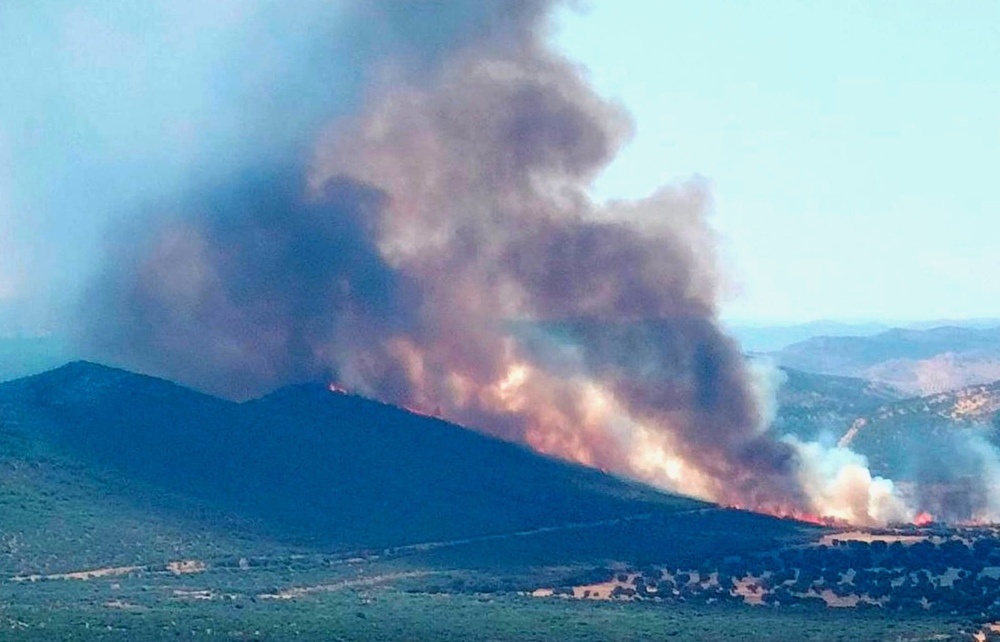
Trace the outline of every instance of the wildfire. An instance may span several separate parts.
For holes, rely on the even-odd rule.
[[[436,409],[433,413],[423,411],[415,407],[404,404],[402,407],[409,412],[416,415],[428,418],[443,420],[442,412],[440,407]]]
[[[816,525],[842,529],[854,526],[852,522],[846,519],[842,518],[821,515],[813,513],[792,513],[789,518]]]
[[[328,390],[333,393],[338,394],[349,394],[347,390],[334,382],[330,382],[328,385]]]
[[[913,519],[913,524],[917,526],[927,526],[933,523],[935,520],[934,516],[928,512],[924,511],[920,511]]]
[[[833,527],[841,528],[851,525],[848,521],[840,518],[822,515],[817,513],[777,508],[773,509],[761,507],[748,508],[736,505],[730,507],[769,515],[783,519],[789,519],[818,526]]]

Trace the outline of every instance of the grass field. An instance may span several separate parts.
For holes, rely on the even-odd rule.
[[[542,642],[565,640],[786,640],[900,641],[970,639],[974,628],[959,618],[940,616],[908,616],[904,619],[887,612],[807,607],[777,609],[726,604],[702,605],[593,602],[534,598],[517,595],[483,595],[410,593],[379,584],[350,584],[286,599],[252,598],[233,585],[203,588],[216,582],[204,577],[195,582],[183,577],[150,586],[137,577],[91,583],[62,581],[4,591],[4,605],[0,610],[0,639],[16,642],[87,640],[134,641],[231,639],[242,640],[360,640],[405,641],[528,640]]]

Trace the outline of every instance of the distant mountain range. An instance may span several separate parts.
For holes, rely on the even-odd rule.
[[[725,323],[726,331],[741,344],[744,350],[751,353],[774,352],[791,345],[815,337],[866,337],[897,328],[908,330],[928,330],[947,326],[980,329],[1000,327],[1000,319],[938,319],[921,321],[835,321],[823,320],[800,323],[757,323],[730,321]]]
[[[767,324],[733,323],[726,325],[726,329],[740,344],[745,352],[756,353],[774,352],[792,344],[817,336],[869,336],[891,329],[891,325],[879,322],[851,323],[822,320],[797,324]]]
[[[888,320],[849,322],[822,320],[801,323],[783,324],[770,324],[733,321],[726,323],[727,331],[739,341],[745,351],[752,353],[770,353],[814,337],[864,337],[878,334],[897,328],[912,330],[925,330],[942,327],[955,327],[981,329],[1000,327],[1000,319],[985,319],[980,319],[904,321],[892,321]]]
[[[815,337],[791,345],[772,354],[779,364],[786,367],[815,373],[857,377],[887,384],[911,395],[931,394],[1000,379],[1000,328],[977,328],[945,326],[926,330],[894,329],[866,337],[828,336]]]

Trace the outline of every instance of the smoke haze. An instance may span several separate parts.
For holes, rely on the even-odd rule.
[[[284,384],[321,379],[372,397],[431,413],[552,454],[718,502],[781,514],[827,516],[866,525],[913,517],[891,481],[871,477],[863,460],[849,451],[778,439],[767,432],[767,401],[738,348],[718,327],[716,239],[706,219],[712,201],[700,181],[666,187],[644,200],[595,205],[587,188],[633,133],[624,109],[595,95],[581,70],[547,45],[552,0],[418,2],[301,3],[292,13],[271,2],[223,2],[208,8],[154,2],[152,15],[117,9],[109,16],[89,5],[68,14],[75,36],[116,71],[105,78],[83,77],[104,91],[80,90],[101,106],[118,106],[128,118],[100,110],[88,126],[97,161],[61,161],[55,169],[74,178],[50,211],[81,201],[114,223],[98,273],[88,284],[75,331],[91,356],[235,398],[251,397]],[[132,45],[135,68],[116,70],[112,47]],[[142,79],[118,92],[107,84],[121,71]],[[140,38],[133,22],[162,27]],[[179,47],[180,58],[156,52]]]

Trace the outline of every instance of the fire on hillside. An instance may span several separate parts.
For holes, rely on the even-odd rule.
[[[244,126],[284,132],[302,111],[330,116],[282,139],[301,141],[293,150],[254,149],[255,164],[212,173],[213,182],[189,185],[114,245],[88,303],[85,333],[96,356],[232,397],[248,397],[285,383],[334,377],[336,393],[348,390],[531,446],[536,450],[715,502],[774,514],[866,525],[915,520],[921,506],[907,503],[891,480],[872,475],[864,459],[845,448],[789,440],[768,432],[770,395],[719,322],[718,303],[723,287],[708,184],[698,179],[666,186],[637,201],[596,202],[589,191],[594,178],[612,161],[634,132],[628,114],[593,90],[579,66],[551,47],[546,35],[556,0],[405,3],[381,0],[354,4],[343,18],[371,41],[346,62],[358,84],[342,104],[303,104],[332,99],[326,90],[274,103],[294,106]],[[295,76],[316,72],[313,54]]]

